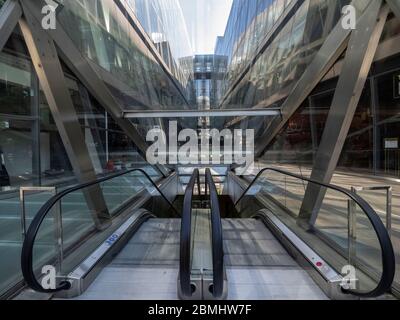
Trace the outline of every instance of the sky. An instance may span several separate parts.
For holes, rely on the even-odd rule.
[[[222,36],[224,33],[233,0],[179,0],[186,22],[189,36],[191,40],[193,49],[195,54],[210,54],[214,53],[217,36]]]

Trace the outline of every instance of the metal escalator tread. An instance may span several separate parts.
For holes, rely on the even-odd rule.
[[[227,267],[285,267],[300,268],[297,264],[261,221],[254,219],[224,219],[222,223],[223,225],[225,263]]]
[[[151,219],[144,224],[129,241],[121,252],[115,257],[110,266],[115,267],[150,266],[179,266],[179,251],[180,229],[180,219]]]
[[[210,249],[212,245],[212,241],[210,231],[210,214],[209,209],[194,209],[193,211],[196,218],[194,222],[193,221],[195,231],[193,235],[193,241],[192,266],[192,270],[201,270],[203,269],[212,270],[213,266],[212,259],[212,252]]]
[[[179,252],[180,219],[151,219],[144,223],[110,264],[106,266],[85,293],[75,299],[82,300],[157,300],[169,300],[176,299],[177,295],[176,279],[178,278]]]

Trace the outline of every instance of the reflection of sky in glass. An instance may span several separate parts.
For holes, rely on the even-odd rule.
[[[217,37],[224,35],[226,25],[229,15],[233,0],[179,0],[187,26],[188,31],[192,44],[192,48],[196,54],[213,54]]]

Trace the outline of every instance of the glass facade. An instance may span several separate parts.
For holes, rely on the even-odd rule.
[[[255,51],[261,46],[262,41],[282,14],[287,6],[293,1],[289,0],[251,0],[249,1],[241,0],[234,1],[224,36],[218,39],[215,52],[219,55],[224,55],[228,57],[228,71],[225,77],[224,87],[225,91],[235,82],[237,78],[254,56]],[[259,65],[263,65],[266,68],[272,66],[273,61],[261,61],[264,59],[259,59]],[[279,42],[275,42],[275,49],[273,46],[268,50],[277,50],[281,51],[285,47],[281,46],[277,46]],[[286,32],[290,32],[296,28],[291,25]],[[271,58],[271,53],[265,54],[265,58]],[[281,43],[289,36],[284,34]],[[274,58],[279,60],[279,55]]]
[[[222,98],[220,102],[222,108],[260,107],[278,106],[303,73],[340,17],[341,8],[349,1],[305,1],[290,18],[288,22],[278,27],[279,33],[270,39],[270,43],[266,48],[262,48],[263,39],[268,36],[270,31],[291,6],[291,1],[253,0],[255,1],[235,1],[224,37],[219,39],[216,49],[216,53],[228,56],[228,71],[224,81]],[[247,12],[249,16],[240,18],[241,24],[234,21]],[[242,74],[243,70],[251,63],[251,68]],[[329,22],[327,17],[329,9],[332,18]],[[253,30],[260,30],[260,36]],[[252,62],[256,55],[256,59]]]
[[[130,14],[134,14],[134,10],[122,11],[112,0],[96,1],[83,0],[85,1],[62,1],[63,8],[58,15],[58,20],[82,54],[99,66],[103,74],[102,78],[111,89],[115,97],[126,110],[139,109],[164,109],[182,107],[187,107],[187,94],[186,89],[187,81],[177,65],[172,63],[173,59],[169,57],[169,65],[174,67],[170,72],[166,72],[135,30],[134,21],[128,18]],[[156,43],[161,53],[164,49],[170,54],[174,46],[165,40],[166,35],[160,33],[161,41]],[[133,7],[132,2],[129,2],[127,8]],[[147,31],[152,32],[153,28]]]
[[[211,55],[195,55],[194,57],[190,56],[181,59],[181,64],[188,69],[188,73],[194,74],[193,75],[190,80],[191,96],[191,104],[195,105],[197,109],[206,110],[217,108],[217,104],[222,88],[223,80],[226,73],[227,63],[227,59],[225,56]]]
[[[134,11],[136,16],[163,58],[176,78],[186,87],[192,73],[186,73],[180,61],[181,58],[194,55],[182,11],[178,0],[127,0],[128,3]]]

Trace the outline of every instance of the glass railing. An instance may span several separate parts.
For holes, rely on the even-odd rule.
[[[0,254],[2,263],[0,265],[0,295],[3,295],[21,281],[22,277],[21,271],[19,267],[21,254],[22,245],[24,237],[24,227],[28,226],[36,213],[44,203],[54,195],[54,192],[44,191],[31,193],[25,192],[24,208],[25,214],[22,216],[22,204],[20,200],[20,192],[16,190],[10,191],[0,193]]]
[[[66,189],[52,197],[35,214],[26,232],[22,250],[21,268],[25,280],[30,287],[36,291],[51,293],[68,289],[71,284],[67,281],[59,280],[55,289],[48,289],[39,282],[47,271],[42,268],[50,266],[56,271],[57,279],[66,279],[69,274],[102,243],[132,214],[128,209],[130,205],[138,200],[149,199],[154,196],[161,196],[166,206],[171,207],[177,216],[179,216],[169,200],[164,196],[156,184],[143,169],[135,169],[119,173],[91,182]],[[141,206],[146,206],[144,201]]]
[[[301,239],[306,243],[340,274],[347,275],[349,271],[354,270],[354,276],[351,280],[351,287],[342,290],[355,295],[369,297],[378,296],[389,290],[393,281],[395,269],[395,260],[391,240],[380,215],[362,198],[354,192],[341,187],[322,183],[277,169],[271,168],[265,168],[259,173],[236,203],[237,211],[246,216],[251,216],[261,208],[267,208],[277,216]],[[307,198],[305,193],[310,191],[313,197]],[[307,204],[305,198],[309,200]]]

